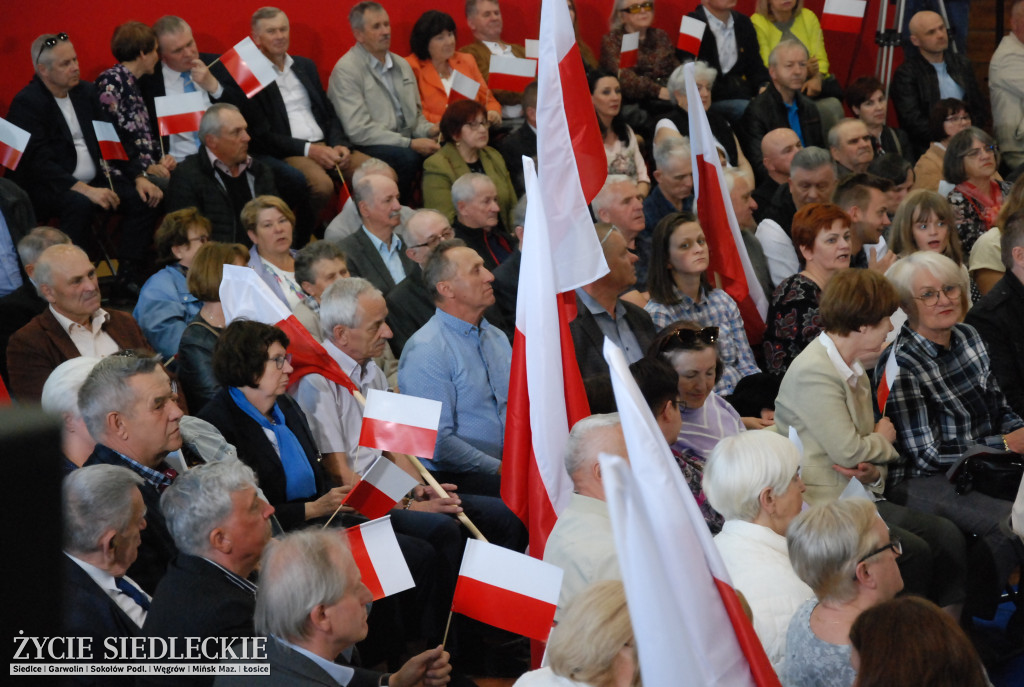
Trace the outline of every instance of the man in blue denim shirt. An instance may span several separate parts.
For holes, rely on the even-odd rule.
[[[495,302],[492,285],[493,275],[484,267],[482,258],[459,239],[443,241],[423,266],[425,283],[437,307],[435,314],[406,344],[399,365],[399,386],[404,394],[442,401],[442,408],[435,454],[427,465],[441,481],[457,482],[461,492],[498,496],[512,350],[506,336],[483,317],[484,311]]]

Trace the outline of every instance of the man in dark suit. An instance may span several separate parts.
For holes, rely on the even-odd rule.
[[[150,605],[150,597],[125,574],[136,558],[141,539],[140,532],[146,528],[146,508],[140,489],[143,479],[126,468],[107,465],[96,465],[75,470],[63,480],[64,555],[63,559],[61,631],[65,637],[92,637],[94,655],[102,655],[104,641],[108,638],[139,636]],[[106,684],[106,680],[97,680],[94,684]]]
[[[328,100],[315,64],[308,58],[289,55],[290,27],[287,15],[276,7],[262,7],[253,14],[251,22],[252,39],[268,59],[274,64],[277,80],[249,99],[244,112],[251,126],[254,152],[280,159],[300,171],[305,177],[310,193],[310,206],[314,218],[318,218],[333,197],[338,169],[351,181],[351,172],[368,157],[364,154],[351,152],[339,118]]]
[[[353,198],[363,222],[359,230],[339,242],[339,247],[347,254],[350,275],[365,278],[386,295],[417,266],[405,253],[403,241],[394,230],[401,223],[401,209],[398,186],[391,178],[382,175],[374,174],[363,177],[352,189]]]
[[[79,391],[79,401],[82,417],[90,434],[98,442],[85,466],[105,464],[128,468],[145,480],[139,486],[146,508],[147,520],[137,558],[127,570],[145,592],[152,594],[177,551],[160,507],[160,495],[174,480],[176,473],[164,462],[167,454],[183,447],[178,423],[183,413],[176,404],[177,393],[157,357],[110,356],[96,364]]]
[[[359,578],[359,570],[344,539],[333,532],[312,528],[285,535],[267,549],[260,564],[261,580],[257,594],[263,612],[257,622],[256,632],[267,637],[267,654],[270,666],[270,674],[216,678],[216,685],[264,685],[276,687],[296,687],[303,685],[370,687],[375,685],[408,686],[423,684],[443,684],[451,671],[448,653],[440,646],[415,655],[393,674],[383,674],[335,663],[338,656],[367,636],[367,606],[373,596]]]
[[[748,17],[735,10],[736,0],[701,0],[701,4],[688,15],[708,24],[695,59],[703,60],[719,73],[712,90],[712,107],[733,122],[739,121],[749,101],[757,95],[759,88],[769,80],[769,75],[760,56],[757,36],[753,25]],[[720,36],[725,39],[725,43],[719,44]],[[695,58],[688,53],[683,53],[689,59]]]
[[[199,133],[202,144],[197,153],[186,158],[176,169],[172,176],[167,198],[167,210],[171,212],[189,207],[196,207],[211,223],[211,239],[216,241],[250,243],[240,221],[240,211],[248,201],[259,195],[278,195],[273,175],[262,163],[248,154],[249,135],[247,131],[247,123],[236,106],[226,103],[219,103],[210,107],[202,117]]]
[[[522,125],[503,138],[497,145],[504,159],[512,179],[516,194],[521,197],[525,194],[525,186],[522,156],[533,158],[535,165],[537,160],[537,139],[536,135],[537,125],[536,113],[538,84],[535,80],[524,89],[522,96],[522,104],[525,121]]]
[[[161,498],[161,507],[179,552],[158,586],[143,630],[146,636],[167,638],[252,637],[256,586],[249,580],[271,535],[270,518],[275,509],[260,496],[253,471],[237,459],[230,458],[194,468],[177,478]],[[191,676],[187,682],[179,678],[150,677],[139,684],[210,685],[214,676]]]
[[[38,401],[46,379],[55,367],[66,360],[83,355],[102,357],[115,353],[120,349],[151,349],[138,325],[129,314],[115,310],[107,311],[100,307],[100,292],[95,268],[84,251],[73,245],[54,245],[44,251],[37,262],[33,273],[40,293],[49,304],[48,308],[15,333],[10,339],[7,350],[7,360],[12,394],[22,401]]]
[[[81,80],[77,56],[67,34],[42,34],[32,43],[35,77],[14,97],[7,119],[32,134],[27,147],[12,179],[28,191],[40,220],[59,219],[61,228],[79,246],[87,246],[93,220],[98,210],[121,211],[123,218],[118,255],[124,269],[120,279],[126,284],[141,281],[140,264],[145,258],[157,220],[156,208],[164,194],[148,180],[139,161],[104,163],[92,121],[106,121],[94,84]]]
[[[17,250],[23,277],[22,285],[12,292],[0,299],[0,373],[5,383],[9,383],[6,355],[9,341],[12,335],[26,325],[35,317],[45,311],[48,305],[46,300],[40,296],[33,280],[35,265],[44,250],[53,244],[71,244],[70,238],[60,230],[44,226],[34,228],[16,242]]]
[[[623,300],[618,296],[636,283],[635,264],[638,256],[629,251],[626,241],[620,231],[610,224],[602,222],[595,225],[609,269],[608,273],[596,281],[577,289],[577,316],[569,325],[581,374],[584,379],[608,373],[608,367],[603,356],[603,343],[605,336],[622,349],[628,362],[632,363],[642,358],[656,332],[650,316],[641,308]]]

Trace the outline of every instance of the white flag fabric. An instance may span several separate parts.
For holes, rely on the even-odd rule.
[[[27,147],[31,134],[27,131],[0,117],[0,165],[12,170],[16,169],[22,155]]]
[[[412,588],[415,584],[407,563],[399,547],[389,516],[384,517],[344,530],[357,566],[360,570],[362,581],[370,590],[375,600]]]
[[[251,98],[261,90],[275,81],[278,76],[272,62],[258,49],[251,37],[247,36],[220,57],[222,63],[229,72],[246,95]]]

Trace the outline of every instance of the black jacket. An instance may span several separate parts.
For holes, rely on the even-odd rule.
[[[929,117],[931,109],[940,99],[938,77],[934,67],[918,53],[907,51],[904,62],[894,71],[890,96],[902,129],[908,134],[918,156],[924,153],[930,145]],[[987,98],[983,96],[969,60],[962,55],[946,51],[945,61],[949,75],[964,91],[963,99],[971,116],[973,126],[988,129],[991,123],[991,113]]]
[[[211,240],[225,242],[239,242],[247,245],[251,243],[243,230],[239,216],[235,211],[230,197],[209,159],[205,146],[201,145],[198,153],[189,156],[175,168],[165,199],[165,208],[168,213],[188,207],[196,207],[212,224]],[[254,158],[251,165],[245,173],[250,182],[253,197],[260,195],[279,195],[272,172]]]
[[[526,122],[524,124],[503,138],[497,145],[511,177],[516,194],[521,197],[525,192],[525,185],[522,156],[532,157],[536,164],[537,154],[537,141],[536,134]]]
[[[704,61],[718,72],[712,90],[712,100],[717,101],[729,99],[750,99],[756,96],[761,85],[770,81],[769,73],[761,58],[757,35],[751,20],[746,16],[732,9],[738,55],[736,65],[727,73],[723,73],[719,58],[716,38],[710,29],[705,30],[696,59]],[[699,4],[689,15],[707,24],[708,20],[705,8]],[[689,53],[678,51],[684,61],[692,60],[694,56]]]
[[[304,155],[306,140],[292,137],[287,111],[276,80],[247,101],[243,110],[252,138],[252,151],[257,154],[264,154],[279,158]],[[323,132],[325,142],[331,146],[351,146],[346,138],[340,121],[328,100],[315,65],[311,59],[292,55],[294,61],[291,70],[307,92],[313,117]]]
[[[338,246],[346,253],[348,266],[351,276],[365,278],[371,283],[386,296],[397,284],[387,266],[372,242],[366,235],[362,226],[352,234],[338,242]],[[405,272],[407,276],[419,267],[406,254],[404,247],[399,256]]]
[[[1012,273],[1007,273],[982,299],[976,302],[965,318],[966,323],[976,328],[987,346],[992,370],[1009,404],[1018,415],[1024,416],[1024,284]]]
[[[603,355],[604,336],[593,315],[577,295],[577,316],[570,324],[570,331],[572,336],[578,364],[583,379],[595,376],[608,374],[609,370]],[[650,316],[646,311],[631,303],[624,301],[626,322],[636,338],[642,350],[646,351],[656,334],[656,329]]]
[[[738,129],[745,154],[758,171],[759,178],[764,178],[763,159],[760,150],[761,141],[765,134],[777,128],[790,128],[786,107],[781,95],[772,82],[765,90],[751,101],[745,112]],[[801,127],[803,147],[817,146],[827,148],[822,129],[819,112],[814,102],[798,91],[795,95],[799,120]]]

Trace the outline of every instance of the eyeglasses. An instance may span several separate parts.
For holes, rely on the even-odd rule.
[[[930,290],[923,293],[919,296],[915,296],[914,298],[921,301],[925,306],[931,307],[938,304],[940,293],[945,295],[951,302],[957,300],[961,294],[961,286],[955,285],[945,285],[939,291]]]
[[[477,120],[475,121],[467,122],[462,126],[468,127],[472,129],[481,128],[485,128],[489,125],[486,120]]]
[[[993,145],[984,146],[980,148],[972,148],[964,153],[963,153],[962,157],[967,158],[976,158],[986,152],[990,153],[994,155],[999,152],[999,148],[997,144],[991,144]]]
[[[902,554],[902,543],[900,538],[891,536],[889,543],[879,548],[872,551],[858,560],[857,563],[858,565],[879,554],[887,550],[891,550],[898,556]]]
[[[440,235],[436,235],[427,240],[426,242],[409,246],[409,249],[414,249],[428,247],[432,249],[437,247],[441,241],[452,239],[455,235],[453,228],[449,226],[444,229]]]
[[[969,114],[963,113],[947,116],[944,121],[949,123],[964,122],[971,123],[971,118]]]
[[[652,12],[654,8],[654,2],[643,2],[643,3],[632,5],[628,7],[620,9],[619,11],[631,14],[639,14],[645,12]]]
[[[267,359],[271,362],[274,362],[278,370],[282,370],[286,363],[290,364],[293,358],[292,354],[289,353],[282,355]]]
[[[714,326],[709,326],[698,330],[683,328],[677,330],[665,340],[662,345],[662,349],[668,349],[670,345],[677,342],[684,348],[690,348],[698,341],[707,345],[714,345],[718,339],[719,333],[719,328]]]
[[[58,42],[64,42],[69,41],[69,37],[67,33],[61,32],[53,36],[49,37],[44,40],[37,53],[34,64],[38,64],[41,56],[43,52],[56,46]]]

